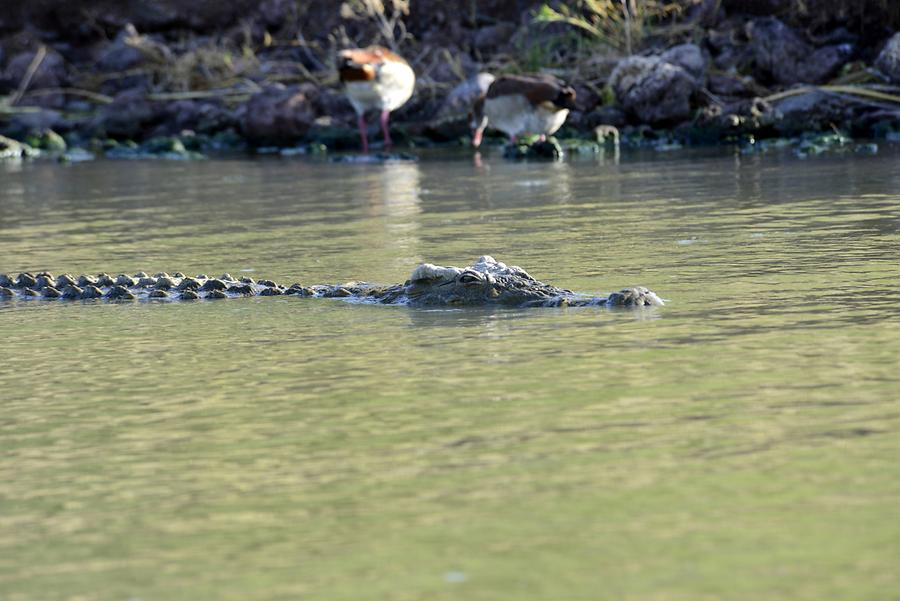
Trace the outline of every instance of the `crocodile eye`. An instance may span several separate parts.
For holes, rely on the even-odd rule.
[[[481,282],[481,278],[476,275],[469,273],[463,273],[459,278],[459,282],[464,285],[476,284]]]

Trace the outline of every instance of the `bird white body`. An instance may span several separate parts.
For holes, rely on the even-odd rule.
[[[415,74],[408,64],[399,62],[387,60],[375,66],[375,78],[370,81],[351,81],[345,82],[347,96],[357,114],[361,115],[369,110],[388,111],[393,111],[407,102],[413,93],[415,85]]]
[[[490,126],[503,132],[512,138],[527,134],[544,135],[553,135],[564,123],[570,110],[564,108],[559,108],[548,102],[544,102],[534,105],[523,94],[509,94],[492,98],[487,98],[484,103],[484,114],[487,118]]]

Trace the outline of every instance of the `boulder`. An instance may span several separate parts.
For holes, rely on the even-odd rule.
[[[894,83],[900,84],[900,33],[896,33],[887,42],[875,61],[875,66],[890,80]]]
[[[65,87],[69,82],[69,78],[64,60],[60,54],[54,50],[47,48],[45,56],[35,71],[29,83],[28,90],[34,90]],[[10,83],[14,89],[18,87],[28,71],[38,51],[33,50],[16,53],[9,61],[0,78]],[[64,108],[65,102],[65,95],[57,94],[26,96],[18,104],[39,106],[56,109]]]
[[[758,81],[771,81],[778,84],[787,85],[798,83],[820,83],[836,72],[848,60],[854,48],[849,44],[835,44],[821,47],[817,49],[803,40],[796,32],[775,17],[768,17],[753,20],[746,25],[746,32],[755,68],[755,75]]]
[[[618,128],[624,127],[627,123],[626,116],[623,110],[614,106],[600,106],[585,115],[584,119],[585,127],[593,130],[599,126],[612,126]]]
[[[17,159],[27,157],[36,156],[40,153],[28,145],[0,135],[0,160],[9,159]]]
[[[223,131],[231,127],[240,126],[234,111],[227,108],[223,103],[212,100],[177,100],[167,103],[163,108],[164,121],[168,126],[168,134],[177,134],[185,130],[189,130],[199,134],[212,134]]]
[[[845,112],[847,105],[839,99],[834,96],[821,91],[810,91],[812,92],[786,97],[773,104],[778,119],[775,124],[776,129],[784,135],[796,135],[807,132],[816,131],[827,131],[834,127],[841,127],[845,125]]]
[[[485,94],[496,77],[489,73],[483,72],[477,74],[458,84],[447,94],[443,103],[437,113],[434,121],[439,121],[461,117],[465,117],[472,108],[475,101],[481,96]]]
[[[102,51],[97,62],[97,67],[101,70],[107,72],[119,72],[136,68],[147,62],[158,63],[164,63],[172,61],[172,53],[165,45],[155,41],[139,33],[133,24],[128,23],[122,29],[113,42]]]
[[[656,125],[672,124],[688,118],[691,114],[690,100],[693,93],[699,89],[699,82],[683,68],[665,61],[659,57],[631,56],[620,61],[610,76],[609,84],[623,110],[631,117],[641,122]]]
[[[70,124],[62,115],[59,111],[47,109],[30,111],[13,114],[9,119],[8,123],[2,127],[3,132],[13,137],[20,138],[48,129],[60,130],[65,131],[70,129]]]
[[[112,103],[104,106],[94,122],[95,127],[101,129],[104,135],[115,138],[139,138],[144,131],[162,118],[162,111],[159,104],[150,100],[144,91],[136,89],[131,89],[120,93],[115,96]]]
[[[476,48],[482,52],[490,52],[510,43],[510,41],[516,31],[516,24],[509,22],[500,22],[500,23],[479,28],[476,32],[473,41]]]
[[[664,61],[682,68],[697,80],[702,81],[704,77],[707,65],[707,60],[699,46],[695,44],[686,43],[674,46],[665,51],[660,57]]]
[[[297,86],[289,87],[273,85],[256,94],[248,101],[243,121],[243,130],[246,137],[257,144],[289,144],[294,143],[308,132],[315,119],[315,114],[311,103],[307,97]]]

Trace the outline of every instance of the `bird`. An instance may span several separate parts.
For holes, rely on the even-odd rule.
[[[495,79],[484,94],[476,100],[470,116],[470,125],[473,131],[472,144],[477,148],[481,143],[484,130],[488,125],[502,131],[510,137],[511,143],[515,143],[518,136],[525,134],[538,134],[542,140],[558,130],[565,121],[570,110],[575,108],[575,90],[564,82],[550,75],[539,74],[535,75],[504,75]]]
[[[357,114],[363,152],[368,154],[368,141],[365,117],[367,111],[376,110],[380,111],[380,121],[386,149],[393,146],[388,125],[390,113],[406,103],[412,95],[415,85],[415,73],[405,59],[389,49],[379,46],[370,46],[365,48],[346,49],[339,52],[338,65],[339,76],[351,104]]]

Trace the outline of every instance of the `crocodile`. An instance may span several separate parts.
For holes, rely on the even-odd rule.
[[[298,283],[286,287],[267,279],[236,278],[226,273],[217,278],[205,275],[187,276],[180,272],[170,274],[162,272],[151,275],[141,272],[132,275],[120,274],[114,277],[106,273],[76,276],[65,274],[55,277],[47,272],[19,274],[15,277],[0,273],[0,301],[35,299],[58,300],[80,300],[101,299],[111,301],[145,300],[149,301],[219,299],[247,296],[267,296],[296,295],[302,297],[335,298],[367,303],[416,306],[500,306],[523,307],[600,306],[612,307],[658,306],[664,303],[656,294],[644,287],[629,287],[602,297],[581,294],[540,282],[519,267],[507,265],[489,256],[482,256],[474,264],[463,268],[425,263],[416,267],[404,284],[380,285],[355,281],[342,284],[305,286]]]

